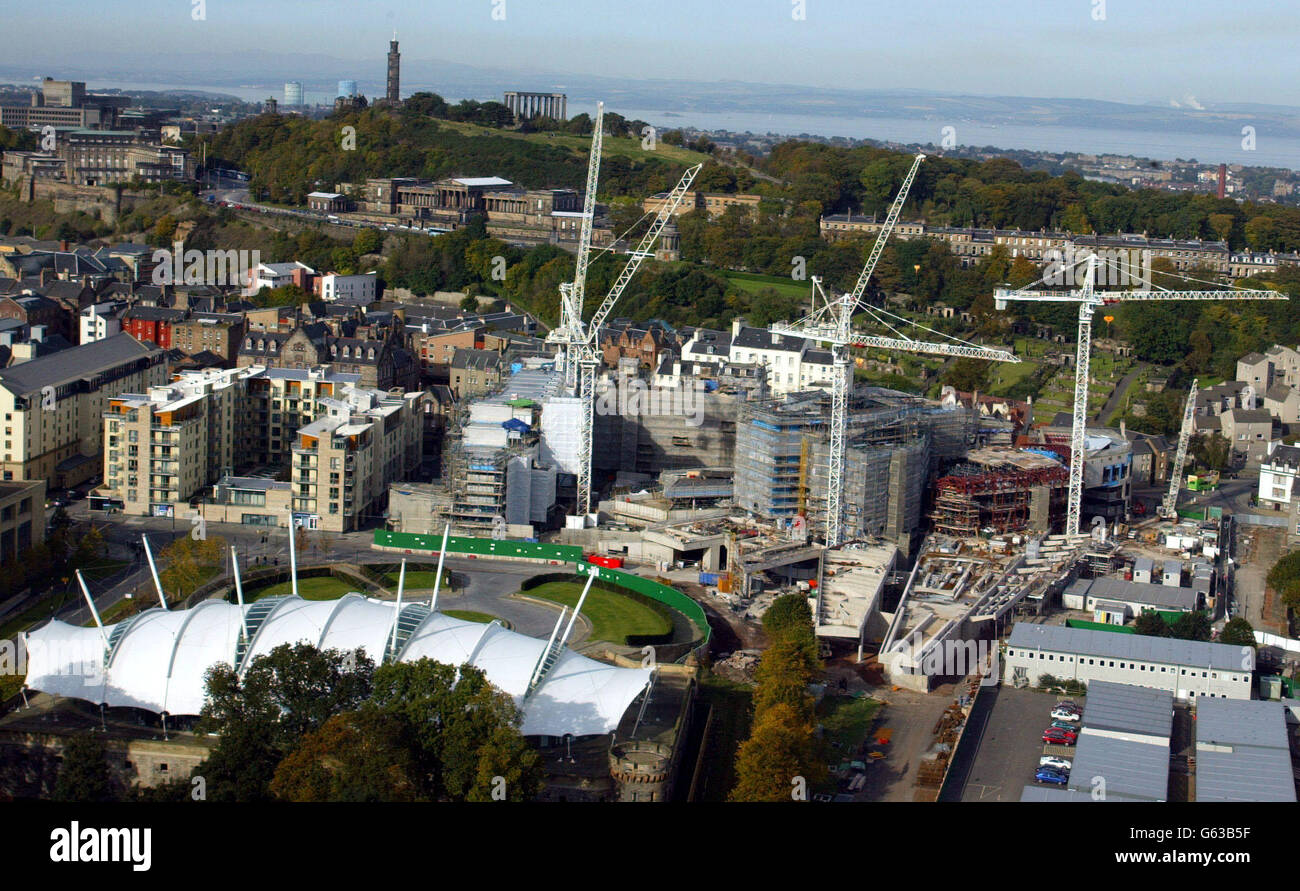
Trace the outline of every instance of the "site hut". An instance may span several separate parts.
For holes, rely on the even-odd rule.
[[[1161,802],[1169,799],[1170,740],[1173,726],[1173,696],[1169,691],[1127,684],[1094,681],[1090,686],[1067,787],[1047,790],[1036,786],[1025,786],[1021,801],[1086,801]]]
[[[1089,683],[1096,680],[1139,685],[1169,690],[1179,701],[1198,700],[1204,697],[1243,699],[1252,698],[1254,661],[1252,648],[1215,643],[1162,638],[1116,632],[1020,623],[1014,625],[1005,650],[1003,680],[1016,686],[1040,686],[1043,676]]]
[[[1062,605],[1069,609],[1092,612],[1094,621],[1111,624],[1122,625],[1145,611],[1152,610],[1164,613],[1189,613],[1206,607],[1205,600],[1195,588],[1133,582],[1111,577],[1101,577],[1093,579],[1078,579],[1071,583],[1062,596]]]
[[[1244,701],[1214,699],[1199,701],[1196,711],[1196,801],[1278,801],[1293,802],[1297,800],[1288,736],[1298,708],[1294,702]]]

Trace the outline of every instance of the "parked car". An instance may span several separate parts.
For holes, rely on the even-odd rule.
[[[1049,727],[1042,733],[1042,741],[1046,743],[1073,746],[1077,740],[1077,733],[1071,730],[1064,729],[1057,727]]]
[[[1039,763],[1039,767],[1048,767],[1067,772],[1068,773],[1072,766],[1072,760],[1057,756],[1049,755],[1045,755],[1040,758]]]
[[[1048,767],[1040,767],[1035,775],[1035,780],[1040,783],[1044,783],[1058,785],[1065,785],[1069,780],[1068,773]]]
[[[1054,720],[1050,726],[1077,734],[1078,730],[1077,726],[1069,722],[1058,720]]]
[[[1077,722],[1081,720],[1081,714],[1077,711],[1065,708],[1056,708],[1051,713],[1051,718],[1057,721],[1073,722]]]

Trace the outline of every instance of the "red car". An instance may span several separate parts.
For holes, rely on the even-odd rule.
[[[1057,744],[1071,746],[1075,744],[1077,740],[1077,733],[1072,732],[1059,727],[1049,727],[1042,733],[1042,741],[1046,743]]]

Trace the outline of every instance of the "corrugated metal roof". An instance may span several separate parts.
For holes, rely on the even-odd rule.
[[[1172,731],[1173,697],[1169,691],[1112,682],[1092,681],[1088,686],[1083,724],[1085,734],[1092,729],[1140,734],[1159,738],[1167,742]]]
[[[1196,801],[1282,801],[1293,802],[1297,800],[1288,743],[1285,708],[1281,702],[1211,698],[1199,698],[1197,704],[1197,766]]]
[[[1008,643],[1012,647],[1021,647],[1112,658],[1122,658],[1182,666],[1193,666],[1230,671],[1244,671],[1242,647],[1221,644],[1072,628],[1063,626],[1039,625],[1020,622],[1013,627]]]
[[[1079,738],[1070,775],[1068,789],[1107,798],[1118,797],[1128,800],[1167,801],[1169,762],[1168,739],[1162,744],[1130,741],[1110,737],[1085,734]],[[1090,694],[1088,710],[1093,708]]]

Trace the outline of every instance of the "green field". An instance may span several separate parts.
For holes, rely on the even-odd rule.
[[[628,635],[662,635],[672,632],[672,623],[668,618],[646,605],[631,598],[593,587],[583,605],[582,614],[592,626],[591,640],[625,644]],[[519,593],[523,596],[545,600],[573,608],[581,595],[584,584],[575,582],[549,582]]]
[[[355,584],[329,576],[317,576],[306,578],[300,578],[298,582],[299,595],[305,600],[331,600],[336,599],[351,591],[357,590]],[[245,592],[246,603],[268,596],[286,596],[292,593],[291,581],[286,581]]]
[[[565,147],[584,155],[590,150],[591,138],[587,136],[547,133],[529,133],[491,128],[470,123],[438,120],[439,127],[455,131],[468,136],[488,136],[512,138],[541,145]],[[668,145],[659,139],[655,151],[647,151],[641,147],[641,140],[628,137],[611,137],[606,135],[602,144],[602,157],[620,157],[638,161],[643,161],[650,157],[657,157],[673,162],[692,165],[708,160],[709,156],[678,146]]]
[[[768,288],[773,288],[783,296],[808,298],[810,294],[810,285],[786,277],[736,272],[722,272],[728,281],[750,294]]]
[[[430,589],[434,587],[437,575],[436,571],[407,571],[405,578],[404,586],[405,590],[417,590]],[[390,572],[382,576],[381,584],[395,592],[399,581],[399,572]],[[439,590],[448,590],[450,573],[444,571],[442,584]]]
[[[471,610],[449,609],[440,611],[444,614],[458,619],[485,624],[496,620],[498,618],[490,614]]]
[[[1039,368],[1039,364],[1032,361],[1022,361],[1018,363],[991,363],[989,395],[1000,395],[1023,380],[1033,375]]]

